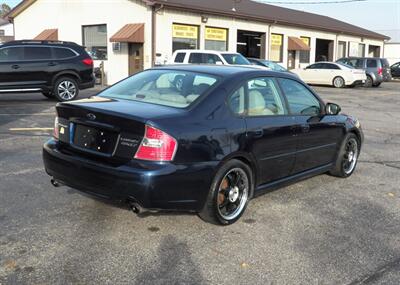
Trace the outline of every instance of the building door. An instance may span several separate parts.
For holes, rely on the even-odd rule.
[[[261,33],[257,32],[249,31],[238,30],[237,35],[237,52],[241,54],[246,57],[255,58],[264,58],[266,49],[265,44],[266,42],[265,37],[265,33]]]
[[[315,60],[316,62],[321,61],[333,61],[333,54],[334,42],[333,40],[317,39],[316,40],[316,49]]]
[[[132,75],[139,72],[143,70],[144,59],[143,54],[143,44],[135,44],[131,43],[133,44],[129,44],[129,75]]]
[[[287,65],[289,70],[292,69],[296,68],[295,67],[296,51],[292,50],[289,50],[288,53],[288,60]]]

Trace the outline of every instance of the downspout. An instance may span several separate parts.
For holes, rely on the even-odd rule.
[[[152,43],[151,41],[152,49],[152,57],[151,55],[152,67],[156,66],[155,65],[156,59],[156,54],[157,34],[157,12],[164,8],[164,6],[162,3],[158,8],[156,4],[153,4],[151,5],[152,9]]]

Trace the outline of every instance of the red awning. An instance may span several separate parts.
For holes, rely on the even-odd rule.
[[[35,40],[40,40],[57,41],[58,39],[58,29],[46,29],[44,30],[33,39]]]
[[[295,37],[288,37],[288,50],[294,50],[305,51],[309,51],[310,49],[310,47],[306,44],[299,38]]]
[[[110,38],[110,42],[114,42],[135,43],[144,43],[144,23],[140,23],[138,24],[127,24],[123,27]]]

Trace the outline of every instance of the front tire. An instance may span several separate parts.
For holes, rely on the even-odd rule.
[[[345,87],[345,81],[342,77],[338,76],[334,78],[333,81],[333,86],[337,88],[341,88]]]
[[[335,162],[334,168],[330,172],[330,174],[337,177],[346,178],[352,175],[355,169],[357,164],[360,151],[360,143],[357,137],[354,133],[350,133],[345,136]]]
[[[243,214],[246,208],[253,189],[252,172],[249,166],[239,160],[234,159],[229,161],[219,169],[213,180],[210,191],[203,209],[199,214],[200,217],[207,222],[222,225],[229,225],[235,223]]]
[[[62,77],[58,79],[57,79],[55,83],[53,93],[58,100],[62,102],[70,101],[76,99],[79,94],[79,88],[76,80],[70,77]]]

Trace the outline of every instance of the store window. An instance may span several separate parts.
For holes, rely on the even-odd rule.
[[[337,58],[341,58],[346,57],[346,42],[342,41],[339,41],[338,44]]]
[[[5,36],[5,30],[4,29],[0,29],[0,36]]]
[[[207,50],[226,51],[227,49],[227,43],[228,45],[227,36],[228,34],[227,29],[220,28],[206,27],[205,32],[205,49]]]
[[[309,63],[310,61],[310,50],[306,50],[308,51],[300,51],[300,63]],[[301,40],[309,47],[310,47],[310,37],[300,37]]]
[[[198,49],[199,45],[199,27],[197,26],[191,25],[173,24],[173,52],[180,49]]]
[[[283,60],[283,35],[279,34],[271,34],[271,45],[270,60],[271,60],[275,62],[282,62]]]
[[[95,60],[107,60],[107,25],[103,24],[101,25],[82,26],[83,34],[83,45],[86,49],[90,56]]]

